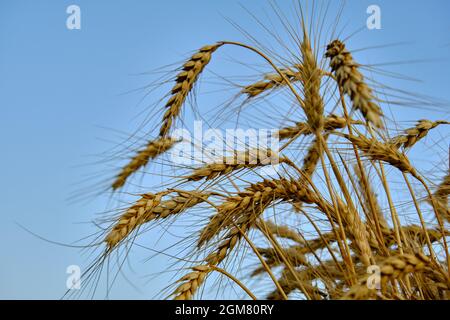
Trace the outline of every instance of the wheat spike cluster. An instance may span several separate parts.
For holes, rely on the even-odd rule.
[[[190,221],[189,235],[176,234],[187,241],[178,242],[186,256],[180,256],[179,278],[165,292],[164,297],[180,300],[202,298],[207,292],[232,287],[239,298],[328,300],[333,299],[387,299],[438,300],[450,298],[450,280],[448,240],[450,175],[445,164],[435,170],[432,177],[423,171],[413,157],[413,151],[447,130],[450,122],[444,119],[413,119],[417,124],[399,129],[393,118],[396,106],[385,103],[357,58],[365,53],[351,54],[351,43],[329,36],[327,42],[319,43],[303,19],[298,24],[301,28],[294,56],[282,59],[259,47],[233,41],[221,41],[199,48],[175,73],[174,85],[166,98],[154,135],[119,171],[110,187],[116,192],[122,190],[139,171],[156,166],[155,161],[170,153],[181,140],[172,137],[173,130],[185,121],[190,97],[199,94],[195,89],[210,62],[224,50],[246,50],[267,68],[254,80],[238,86],[234,94],[242,101],[242,114],[248,108],[265,113],[280,142],[280,150],[261,149],[246,151],[233,150],[231,155],[189,166],[175,165],[160,190],[146,190],[111,220],[103,240],[105,255],[109,257],[138,241],[144,242],[143,231],[164,224],[169,227],[179,221]],[[280,113],[286,111],[282,118],[270,115],[270,109],[263,110],[264,102],[281,95],[283,99],[275,100]],[[259,171],[274,164],[278,167],[274,174],[263,175]],[[199,104],[200,112],[207,111],[209,107]],[[317,37],[322,41],[328,37]]]

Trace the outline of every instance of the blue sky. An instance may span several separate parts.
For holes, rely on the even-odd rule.
[[[144,92],[124,93],[143,86],[154,80],[154,75],[138,74],[179,61],[190,51],[218,40],[246,40],[244,36],[229,23],[226,18],[236,21],[250,33],[266,37],[240,4],[258,16],[264,17],[264,10],[270,13],[270,6],[259,0],[237,1],[213,1],[207,0],[185,1],[62,1],[13,1],[1,0],[0,5],[0,165],[1,169],[0,186],[0,298],[59,299],[65,292],[67,265],[86,266],[90,260],[77,249],[56,245],[42,240],[21,229],[22,225],[39,235],[55,242],[70,243],[96,231],[89,222],[96,213],[106,210],[107,197],[97,197],[88,202],[69,202],[69,197],[86,174],[105,170],[104,163],[92,164],[97,154],[112,146],[107,140],[119,141],[111,129],[132,132],[139,121],[135,118],[145,105],[139,104]],[[392,70],[422,79],[422,83],[408,83],[408,90],[450,100],[450,21],[448,17],[450,2],[446,0],[415,1],[349,0],[341,24],[347,24],[345,35],[362,27],[367,19],[366,8],[373,3],[379,5],[382,11],[382,30],[364,31],[351,38],[349,46],[358,48],[402,42],[407,44],[383,50],[369,50],[364,57],[366,63],[431,59],[425,63],[401,64],[392,66]],[[142,299],[154,297],[169,279],[165,274],[146,284],[142,276],[154,270],[163,271],[165,259],[158,257],[148,262],[133,258],[136,274],[129,275],[138,283],[139,292],[120,277],[110,294],[111,298],[133,298]],[[81,30],[67,30],[66,25],[66,7],[76,3],[81,9]],[[408,120],[429,116],[429,110],[418,110],[403,115]],[[276,1],[285,12],[291,13],[292,2]],[[230,51],[234,59],[249,57],[238,50]],[[104,298],[104,291],[99,290],[98,298]]]

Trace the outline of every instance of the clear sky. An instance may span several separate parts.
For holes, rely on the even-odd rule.
[[[245,41],[245,37],[231,25],[227,18],[237,22],[253,35],[267,37],[240,4],[265,21],[265,11],[271,12],[270,5],[260,0],[131,1],[127,0],[66,1],[62,0],[45,1],[1,0],[0,8],[0,169],[0,298],[60,299],[66,290],[66,268],[70,265],[86,266],[91,259],[77,249],[49,243],[25,231],[20,225],[49,240],[69,244],[97,230],[89,222],[96,213],[106,210],[107,198],[97,197],[88,202],[69,202],[70,195],[78,188],[77,184],[88,174],[105,170],[104,163],[94,163],[100,153],[120,140],[113,129],[133,133],[143,104],[139,105],[143,92],[123,93],[144,86],[155,79],[155,75],[140,74],[181,60],[192,50],[223,39]],[[423,80],[423,83],[407,83],[408,89],[450,101],[450,2],[446,0],[413,1],[349,0],[341,24],[347,24],[344,34],[348,35],[365,25],[367,6],[378,4],[382,11],[382,30],[364,30],[350,39],[349,47],[358,48],[397,43],[405,44],[383,50],[368,50],[364,63],[430,59],[426,62],[394,65],[392,70]],[[149,261],[134,259],[130,276],[138,286],[138,291],[120,276],[110,294],[110,298],[153,298],[170,279],[163,274],[149,283],[144,275],[164,270],[164,259],[158,257]],[[66,25],[66,7],[76,3],[81,9],[81,30],[67,30]],[[408,120],[429,116],[427,111],[416,110],[417,114],[404,114]],[[284,0],[276,2],[287,13],[292,12],[292,1]],[[239,61],[241,50],[227,51]],[[105,298],[104,291],[99,290],[97,298]]]

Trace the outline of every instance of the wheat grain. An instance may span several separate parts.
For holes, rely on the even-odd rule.
[[[289,239],[297,243],[301,244],[305,244],[305,240],[301,237],[297,231],[292,229],[285,225],[278,225],[271,221],[264,221],[264,223],[258,223],[258,228],[259,228],[264,231],[277,236],[281,238]]]

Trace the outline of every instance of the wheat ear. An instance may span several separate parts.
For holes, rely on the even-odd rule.
[[[420,253],[415,254],[406,254],[388,257],[380,263],[380,283],[382,287],[385,287],[389,280],[399,280],[409,274],[423,271],[426,267],[430,265],[431,261],[428,257]],[[366,275],[358,284],[354,286],[344,295],[342,299],[347,300],[364,300],[369,298],[374,294],[373,290],[369,289],[368,277]]]
[[[176,83],[171,92],[171,96],[165,105],[167,109],[163,117],[163,123],[160,129],[160,136],[166,136],[172,126],[173,122],[178,116],[180,114],[181,108],[199,76],[207,64],[210,62],[212,53],[218,49],[222,44],[217,43],[213,45],[204,46],[196,53],[183,65],[182,70],[176,77]]]
[[[277,183],[270,183],[267,179],[262,182],[252,184],[243,191],[238,193],[237,195],[228,197],[223,203],[218,206],[216,214],[211,217],[209,223],[202,229],[197,243],[198,247],[202,246],[225,228],[231,225],[236,217],[248,215],[252,215],[255,210],[255,214],[259,214],[273,201],[278,200],[279,196],[281,192],[280,187]]]
[[[304,244],[307,242],[299,235],[298,231],[294,230],[289,227],[285,225],[278,225],[271,221],[264,221],[264,223],[258,223],[258,228],[264,231],[274,235],[278,237],[288,239],[293,241],[299,244]]]
[[[250,169],[271,164],[290,163],[290,160],[285,157],[279,157],[270,150],[249,150],[251,151],[239,152],[235,152],[235,156],[224,157],[222,161],[209,164],[194,170],[190,175],[184,177],[187,181],[211,180],[216,178],[244,168]]]
[[[215,250],[210,253],[205,259],[206,265],[197,266],[193,268],[193,272],[188,275],[183,277],[180,281],[184,281],[174,292],[175,300],[186,300],[191,299],[199,287],[204,281],[207,275],[211,272],[212,268],[209,266],[216,266],[222,262],[235,247],[243,236],[254,224],[258,216],[258,214],[251,212],[246,212],[246,214],[241,215],[236,221],[234,226],[229,230],[225,237]],[[265,195],[261,195],[261,206],[267,206],[271,200],[272,191],[266,190]]]
[[[444,218],[449,222],[450,222],[450,212],[448,202],[448,197],[450,193],[450,173],[445,176],[445,177],[436,190],[433,195],[435,200],[437,200],[435,202],[437,209],[437,214],[438,214]]]
[[[314,134],[310,127],[307,123],[303,122],[298,122],[293,126],[285,127],[278,130],[277,135],[281,141],[282,140],[293,138],[302,135],[310,135]],[[343,129],[347,125],[347,121],[344,117],[340,117],[333,114],[324,118],[324,130],[327,132],[331,132],[338,129]],[[355,120],[351,120],[351,124],[362,124],[362,122]]]
[[[410,128],[406,130],[404,135],[397,136],[391,140],[391,144],[395,145],[397,147],[411,148],[415,144],[420,140],[426,136],[431,130],[442,124],[450,124],[449,122],[445,121],[435,121],[435,122],[428,120],[419,120],[415,127]]]
[[[123,214],[119,219],[105,239],[109,251],[113,248],[137,228],[143,224],[156,219],[163,219],[171,215],[179,214],[187,209],[207,200],[210,194],[196,191],[177,191],[177,196],[172,196],[169,200],[161,201],[161,198],[172,191],[167,191],[156,194],[157,195],[150,193],[142,195],[140,199]]]
[[[278,74],[269,74],[265,75],[264,80],[251,84],[243,88],[242,93],[247,95],[249,98],[253,98],[259,95],[272,89],[278,88],[286,84],[282,77]],[[291,81],[295,81],[299,80],[300,76],[299,72],[292,69],[279,69],[284,75],[287,78]],[[296,70],[301,66],[295,66]]]
[[[383,143],[373,138],[370,139],[362,135],[357,136],[344,134],[338,134],[345,137],[360,149],[366,156],[372,160],[381,161],[388,163],[397,168],[403,172],[411,173],[415,177],[419,177],[416,171],[407,158],[404,154],[399,152],[392,144],[388,143]]]
[[[113,190],[116,190],[122,187],[130,176],[141,168],[147,165],[150,159],[154,159],[160,155],[171,149],[178,141],[172,138],[166,137],[161,137],[157,139],[149,142],[145,148],[137,153],[125,167],[120,171],[112,185]]]
[[[316,133],[321,131],[324,125],[324,119],[323,115],[324,109],[324,103],[320,93],[322,70],[318,67],[316,58],[311,47],[312,46],[304,28],[304,37],[300,49],[303,57],[301,72],[302,75],[300,81],[302,82],[304,94],[304,110],[307,117],[307,121],[312,130]]]
[[[383,126],[381,117],[383,116],[381,109],[374,101],[375,99],[371,90],[365,82],[363,76],[358,69],[358,64],[354,61],[350,52],[346,49],[345,44],[338,40],[335,40],[327,46],[326,57],[331,58],[330,66],[336,77],[337,82],[345,94],[349,96],[353,104],[353,108],[359,110],[367,121],[377,127],[382,128]]]

